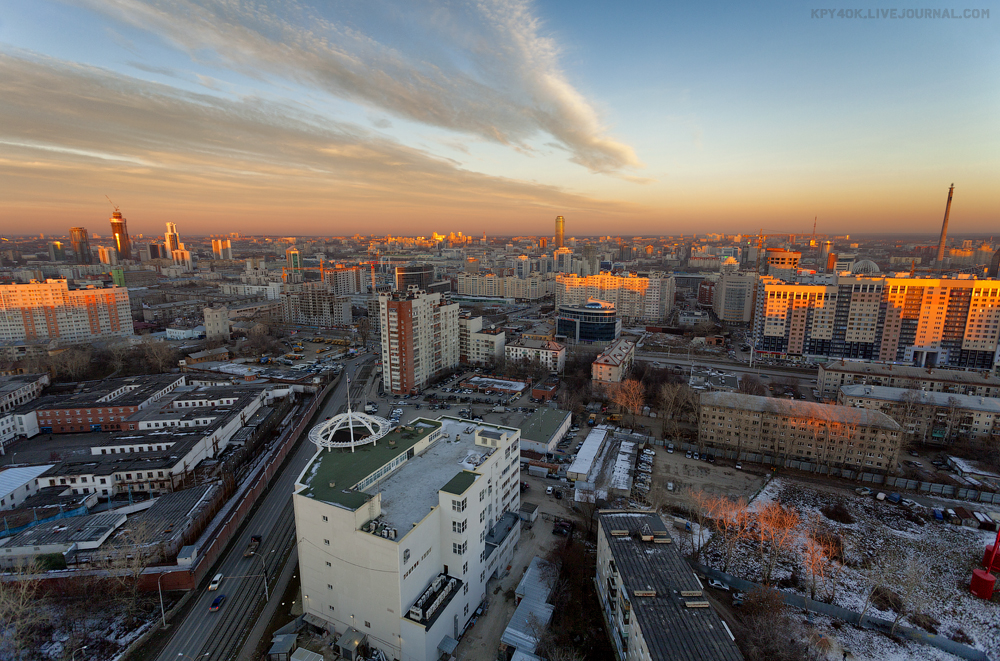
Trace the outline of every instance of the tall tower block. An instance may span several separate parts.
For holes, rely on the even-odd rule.
[[[124,219],[120,211],[116,209],[113,214],[110,220],[111,230],[118,256],[119,259],[126,260],[132,259],[131,248],[131,244],[127,229],[126,219]]]
[[[563,216],[557,216],[555,220],[555,246],[558,248],[564,247],[564,230],[565,222]]]
[[[936,259],[936,266],[939,268],[943,266],[944,262],[947,233],[950,212],[950,208],[952,201],[954,185],[953,183],[949,189],[946,207],[938,248]]]

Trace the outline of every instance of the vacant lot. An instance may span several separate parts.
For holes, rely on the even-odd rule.
[[[686,458],[683,452],[667,453],[663,447],[657,447],[653,465],[653,481],[654,487],[661,484],[674,483],[674,492],[666,491],[664,495],[666,505],[685,505],[685,493],[691,490],[701,490],[707,493],[749,498],[759,490],[764,482],[764,474],[753,471],[754,466],[744,466],[744,470],[737,470],[732,463],[711,463]]]

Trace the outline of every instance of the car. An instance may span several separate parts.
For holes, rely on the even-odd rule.
[[[667,490],[670,491],[674,491],[674,486],[673,482],[667,482]]]
[[[213,591],[217,590],[220,586],[223,579],[223,574],[219,573],[213,578],[208,588],[209,591]]]
[[[860,487],[855,489],[855,492],[859,495],[864,496],[868,496],[872,494],[872,489],[865,487]]]
[[[213,601],[209,609],[210,612],[214,612],[218,611],[224,602],[226,598],[226,594],[219,594]]]
[[[667,452],[669,453],[673,453],[674,451],[674,444],[672,443],[668,443],[667,448]]]
[[[741,462],[736,462],[735,467],[735,469],[740,470],[742,470],[742,466]]]
[[[911,499],[907,498],[903,498],[900,502],[901,505],[911,508],[914,508],[920,506],[917,502]]]
[[[910,456],[916,457],[920,456],[918,452],[914,450],[910,450],[909,453]]]
[[[693,454],[690,450],[685,453],[685,457],[689,459],[693,458]]]
[[[563,494],[561,490],[557,490],[556,492],[555,490],[555,498],[557,499],[561,499],[563,498]]]
[[[708,580],[709,586],[717,589],[722,590],[728,591],[730,590],[729,586],[722,582],[717,579],[712,578]]]
[[[546,489],[546,494],[549,495],[553,494],[554,490],[553,486],[547,486]]]

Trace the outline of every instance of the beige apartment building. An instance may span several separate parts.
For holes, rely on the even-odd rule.
[[[411,287],[407,292],[396,291],[379,294],[379,306],[383,375],[386,388],[395,394],[415,393],[427,385],[430,380],[459,364],[459,304],[444,304],[439,293],[430,294]]]
[[[982,371],[928,368],[886,363],[877,363],[839,360],[820,363],[817,382],[823,397],[832,400],[837,398],[841,386],[863,384],[984,397],[1000,397],[1000,378],[989,372]]]
[[[592,382],[596,385],[603,385],[620,383],[631,371],[634,361],[636,344],[621,337],[608,346],[592,363]]]
[[[700,400],[699,441],[706,446],[746,453],[758,453],[778,458],[806,461],[854,470],[871,471],[887,471],[894,467],[903,437],[901,426],[881,411],[724,392],[702,393]]]

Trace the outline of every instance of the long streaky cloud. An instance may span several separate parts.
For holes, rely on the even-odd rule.
[[[615,172],[642,166],[633,148],[610,137],[593,106],[568,80],[559,64],[560,49],[553,39],[542,34],[542,26],[525,0],[481,0],[467,4],[441,5],[430,2],[384,8],[377,0],[330,5],[348,11],[383,7],[378,20],[390,21],[392,31],[405,33],[404,46],[392,47],[351,23],[328,20],[291,2],[269,5],[241,0],[75,0],[113,18],[164,37],[202,61],[211,56],[213,62],[251,76],[294,81],[402,118],[471,135],[528,150],[527,140],[545,132],[567,148],[572,161],[594,172]]]

